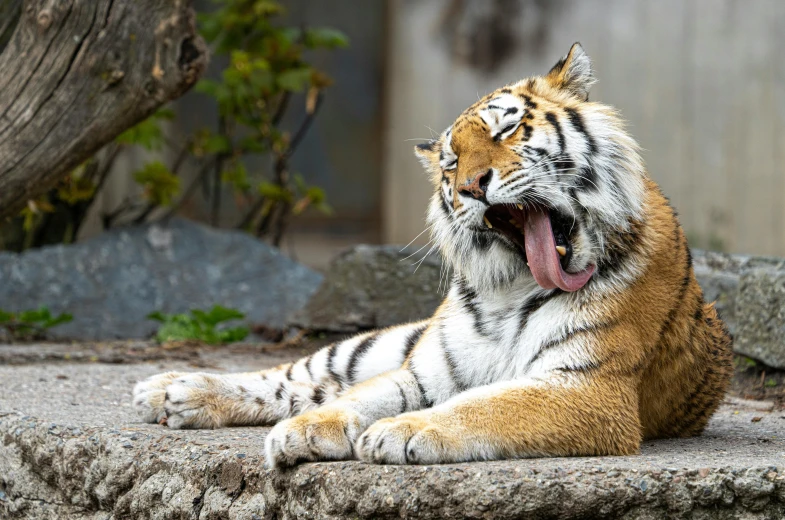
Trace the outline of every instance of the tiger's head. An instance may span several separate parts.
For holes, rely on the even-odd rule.
[[[626,232],[641,218],[646,178],[635,141],[624,131],[623,124],[612,108],[588,100],[589,89],[594,82],[590,60],[578,42],[546,75],[528,78],[494,91],[468,108],[437,139],[415,146],[415,152],[430,175],[435,189],[427,214],[433,238],[452,269],[476,287],[497,287],[531,275],[542,288],[577,292],[593,278],[601,278],[608,261],[606,247],[610,237]]]

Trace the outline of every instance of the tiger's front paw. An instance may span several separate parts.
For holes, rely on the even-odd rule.
[[[304,461],[352,459],[354,442],[361,431],[363,420],[353,411],[342,408],[328,406],[281,422],[272,429],[265,440],[266,467],[270,468],[291,466]]]
[[[432,421],[428,411],[408,413],[395,417],[380,420],[369,427],[360,437],[354,447],[359,459],[368,463],[391,464],[432,464],[452,461],[455,457],[450,455],[453,443],[448,432],[442,427]]]
[[[158,423],[166,418],[165,404],[166,389],[175,379],[184,375],[178,372],[166,372],[168,373],[157,374],[137,383],[133,390],[133,406],[142,417],[145,422],[154,423]]]
[[[164,423],[171,428],[177,429],[186,428],[216,428],[222,426],[225,413],[222,408],[221,390],[223,386],[219,376],[201,373],[189,373],[185,374],[171,372],[163,374],[159,374],[137,384],[133,392],[133,403],[145,421]]]

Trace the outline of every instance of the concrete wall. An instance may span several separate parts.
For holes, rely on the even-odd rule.
[[[593,59],[598,80],[591,97],[618,107],[630,124],[631,133],[640,141],[649,170],[678,209],[693,246],[736,252],[785,255],[785,2],[778,0],[550,0],[485,0],[481,2],[449,0],[390,0],[388,21],[391,25],[384,177],[383,238],[392,243],[406,243],[424,229],[423,217],[430,188],[411,151],[414,144],[444,129],[467,106],[483,94],[528,75],[543,73],[578,40]],[[467,50],[483,42],[472,38],[471,25],[486,23],[482,10],[510,9],[506,21],[519,28],[511,54],[496,67],[483,66],[482,59],[467,63]]]

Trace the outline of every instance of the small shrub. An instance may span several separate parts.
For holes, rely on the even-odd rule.
[[[16,340],[23,340],[40,339],[46,336],[47,330],[58,325],[72,321],[72,315],[67,313],[62,313],[57,316],[53,316],[47,307],[43,306],[38,309],[22,311],[18,313],[12,313],[0,309],[0,327],[4,328]]]
[[[190,314],[164,314],[157,311],[149,314],[148,318],[158,321],[162,324],[155,336],[160,343],[175,341],[194,340],[213,345],[223,344],[241,341],[249,335],[249,329],[242,326],[230,328],[218,328],[221,324],[234,320],[244,319],[245,315],[237,310],[216,305],[208,312],[196,309],[190,311]]]
[[[736,369],[742,370],[753,369],[757,368],[758,364],[754,359],[739,355],[734,357],[734,364]]]

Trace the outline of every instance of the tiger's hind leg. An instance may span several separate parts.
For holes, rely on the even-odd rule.
[[[690,437],[702,434],[709,420],[724,398],[733,374],[733,362],[732,339],[725,325],[719,318],[713,304],[705,304],[699,322],[693,333],[692,358],[695,362],[691,368],[691,381],[685,378],[684,395],[669,415],[670,426],[666,436],[671,437]]]
[[[428,322],[418,322],[362,334],[328,346],[305,358],[270,369],[257,372],[231,374],[183,373],[170,372],[153,376],[136,384],[133,393],[133,404],[146,422],[165,422],[171,428],[216,428],[226,426],[255,425],[271,425],[336,399],[345,390],[355,384],[385,372],[399,368],[426,328]]]

